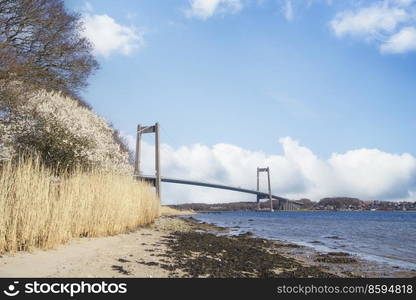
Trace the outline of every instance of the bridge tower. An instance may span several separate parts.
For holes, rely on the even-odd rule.
[[[148,181],[156,188],[156,192],[160,200],[161,198],[161,182],[160,159],[160,127],[159,123],[155,123],[155,125],[149,126],[144,126],[138,125],[137,128],[136,149],[135,158],[134,175],[140,179],[142,175],[140,169],[141,140],[142,134],[149,133],[155,133],[155,178],[151,180],[145,179]]]
[[[267,172],[268,186],[268,196],[270,203],[270,211],[273,212],[273,204],[271,191],[270,176],[270,171],[269,167],[265,168],[259,168],[258,166],[257,171],[257,191],[260,192],[260,184],[259,179],[261,171],[262,172]],[[260,208],[260,200],[264,197],[262,197],[259,195],[257,195],[257,205],[259,210]]]

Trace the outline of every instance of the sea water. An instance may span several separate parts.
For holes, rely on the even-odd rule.
[[[416,212],[219,212],[221,213],[203,213],[192,216],[198,220],[232,228],[231,234],[238,234],[250,231],[259,237],[285,241],[311,247],[321,252],[342,251],[357,255],[365,259],[412,269],[416,269]]]

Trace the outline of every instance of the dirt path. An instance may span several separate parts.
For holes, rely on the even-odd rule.
[[[165,230],[155,227],[140,229],[132,233],[102,238],[85,238],[76,240],[52,250],[44,251],[37,250],[32,253],[25,252],[0,256],[0,277],[80,277],[84,278],[91,277],[141,277],[145,278],[156,277],[168,277],[168,271],[156,266],[162,259],[154,254],[164,253],[166,246],[160,243],[167,234]]]

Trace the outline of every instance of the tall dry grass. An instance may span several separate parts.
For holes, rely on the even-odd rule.
[[[160,211],[161,215],[164,216],[172,216],[189,215],[195,214],[197,213],[193,210],[178,210],[168,206],[161,206]]]
[[[149,185],[139,182],[128,176],[96,170],[87,172],[79,170],[65,176],[60,176],[58,180],[50,170],[44,167],[38,160],[26,159],[15,164],[9,163],[4,164],[0,169],[0,253],[27,250],[34,248],[50,248],[66,242],[72,238],[81,237],[95,237],[123,233],[152,222],[160,215],[160,209],[159,200]]]

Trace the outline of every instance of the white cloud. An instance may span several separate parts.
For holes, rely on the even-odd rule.
[[[91,3],[89,2],[85,2],[83,9],[85,12],[91,12],[93,11],[93,7]]]
[[[351,10],[338,13],[331,22],[331,26],[337,36],[354,35],[363,36],[374,35],[380,32],[391,32],[396,29],[396,26],[402,22],[406,21],[409,17],[407,13],[404,9],[396,7],[391,7],[384,2],[380,2],[372,6],[361,8],[355,11],[351,11]]]
[[[127,56],[144,45],[143,33],[131,26],[124,26],[118,23],[111,17],[105,14],[101,15],[95,14],[88,12],[83,16],[84,29],[81,34],[91,41],[94,47],[94,54],[106,57],[114,53],[120,53]],[[88,11],[91,11],[91,6]]]
[[[306,198],[318,200],[324,197],[337,196],[347,196],[365,199],[392,200],[409,200],[416,201],[416,158],[409,154],[393,154],[374,149],[362,149],[354,150],[341,154],[334,153],[326,160],[318,157],[309,149],[290,137],[278,140],[283,149],[283,155],[270,155],[256,151],[249,151],[233,145],[225,144],[218,144],[211,147],[200,145],[184,146],[176,149],[163,143],[161,151],[162,167],[162,176],[209,182],[214,182],[247,188],[255,189],[256,183],[256,167],[267,166],[271,168],[272,189],[274,194],[293,199]],[[163,202],[169,204],[175,203],[198,202],[212,203],[216,202],[255,201],[255,196],[235,192],[199,187],[165,183],[162,190]],[[142,149],[142,170],[144,174],[154,174],[154,150],[152,145],[144,142]],[[134,148],[134,139],[130,138],[130,145]],[[265,177],[262,186],[265,190]]]
[[[403,53],[411,51],[416,51],[416,27],[404,27],[397,33],[393,35],[385,42],[381,45],[380,50],[385,53]]]
[[[242,5],[241,0],[189,0],[190,8],[184,11],[187,17],[194,17],[199,18],[204,20],[209,18],[219,13],[234,13],[239,11],[242,9]]]
[[[361,7],[355,10],[349,10],[338,13],[330,23],[331,28],[337,37],[352,36],[362,38],[367,41],[376,43],[382,53],[403,53],[412,51],[416,51],[416,39],[415,35],[416,21],[416,10],[414,6],[415,0],[386,0],[377,2],[371,6]]]
[[[380,198],[381,199],[400,199],[409,197],[411,190],[416,187],[416,159],[409,154],[404,154],[400,155],[387,153],[376,149],[362,149],[350,151],[344,154],[333,154],[328,162],[334,172],[334,176],[338,179],[338,183],[337,190],[343,190],[347,193],[351,193],[356,196],[363,195],[367,198],[372,199]]]
[[[415,0],[393,0],[393,4],[394,3],[401,6],[408,6],[415,2]]]
[[[288,21],[292,21],[293,19],[293,13],[292,0],[286,0],[284,6],[283,10],[284,12],[285,17]]]

